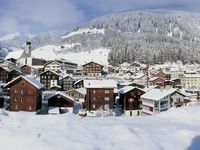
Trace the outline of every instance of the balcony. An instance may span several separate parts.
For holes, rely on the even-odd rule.
[[[182,102],[174,102],[174,106],[176,107],[180,107],[184,105],[184,103]]]

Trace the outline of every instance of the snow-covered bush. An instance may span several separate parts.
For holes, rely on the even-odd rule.
[[[113,116],[113,110],[109,108],[109,105],[104,105],[106,106],[102,106],[97,109],[96,114],[97,117],[102,117]]]

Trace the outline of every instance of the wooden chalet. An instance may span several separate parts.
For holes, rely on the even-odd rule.
[[[48,101],[48,105],[49,109],[57,107],[59,108],[60,113],[69,112],[73,112],[74,102],[75,104],[75,99],[64,92],[61,92],[59,91],[51,94],[47,97],[45,98],[47,99],[44,99]]]
[[[160,71],[152,76],[162,78],[166,80],[170,80],[171,79],[171,75],[168,73],[162,72],[164,71]]]
[[[37,75],[37,69],[34,68],[26,64],[20,67],[21,69],[22,74],[25,75]]]
[[[114,107],[114,101],[115,103],[114,96],[114,88],[118,87],[117,86],[116,81],[112,80],[85,80],[84,82],[84,86],[86,89],[86,108],[88,113],[93,113],[99,108],[103,106],[103,107],[107,105],[111,109],[115,108]]]
[[[155,85],[164,86],[165,79],[158,77],[152,77],[154,78],[150,78],[149,81],[149,85]]]
[[[124,87],[120,89],[119,90],[120,97],[119,102],[120,105],[122,105],[122,110],[123,110],[125,115],[128,116],[137,116],[141,114],[142,110],[142,101],[140,100],[140,96],[144,94],[145,92],[145,91],[137,87],[129,86],[125,86],[127,87]]]
[[[84,80],[82,79],[79,80],[74,83],[74,88],[76,89],[84,87]]]
[[[6,83],[8,79],[8,75],[9,71],[6,69],[2,67],[0,67],[0,82],[5,83]]]
[[[12,111],[29,111],[33,112],[36,111],[41,108],[42,94],[42,90],[44,86],[38,81],[33,78],[27,76],[23,76],[21,75],[14,79],[10,82],[5,85],[4,88],[10,88],[10,92],[9,109]]]
[[[59,85],[59,74],[53,71],[47,70],[48,71],[44,71],[44,72],[40,74],[40,81],[43,85],[44,84],[45,91],[46,90],[48,90],[52,87],[56,85]]]
[[[76,80],[69,76],[64,76],[66,77],[62,78],[62,88],[65,92],[66,91],[70,90],[74,88],[74,84],[76,81]]]
[[[85,105],[86,91],[86,89],[84,88],[80,88],[76,89],[72,89],[66,92],[67,94],[75,98],[76,100],[77,101],[82,103],[84,107]]]
[[[83,65],[83,72],[87,75],[96,76],[100,76],[103,70],[103,68],[104,66],[95,62],[90,62]]]
[[[9,70],[7,82],[11,81],[12,80],[21,75],[22,75],[22,72],[20,70],[16,69],[12,69],[10,72]]]

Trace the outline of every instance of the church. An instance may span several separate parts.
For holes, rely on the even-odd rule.
[[[21,55],[18,59],[19,66],[22,66],[26,64],[27,65],[32,66],[32,62],[31,51],[31,42],[28,41],[25,43],[24,50]]]

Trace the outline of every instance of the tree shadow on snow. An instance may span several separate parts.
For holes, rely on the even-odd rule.
[[[197,137],[194,137],[191,144],[187,149],[188,150],[200,150],[200,136],[195,136]]]

